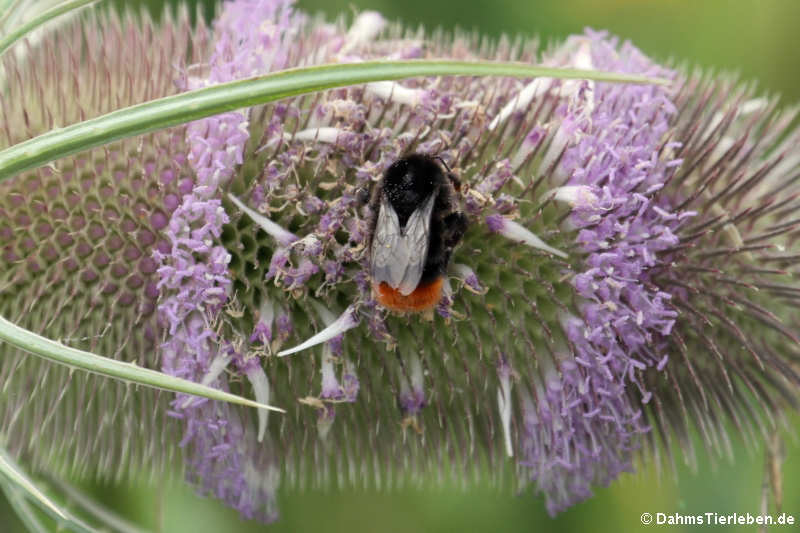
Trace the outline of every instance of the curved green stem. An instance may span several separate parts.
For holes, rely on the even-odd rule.
[[[87,371],[93,373],[154,388],[200,396],[211,399],[280,412],[286,412],[282,409],[267,405],[216,389],[154,370],[143,368],[131,363],[126,363],[73,348],[41,336],[18,326],[0,316],[0,340],[5,341],[27,352],[52,362]]]
[[[70,0],[59,4],[44,12],[16,28],[6,35],[0,38],[0,56],[16,42],[30,32],[42,25],[62,15],[100,1],[101,0]]]
[[[0,152],[0,180],[7,179],[22,171],[40,166],[57,159],[120,139],[173,126],[225,112],[327,89],[371,82],[426,76],[502,76],[524,78],[544,77],[644,84],[668,84],[669,80],[588,70],[549,68],[514,62],[429,60],[410,60],[406,61],[377,61],[343,64],[330,64],[290,69],[261,76],[220,84],[154,100],[112,112],[96,118],[62,128],[55,129],[6,149]]]

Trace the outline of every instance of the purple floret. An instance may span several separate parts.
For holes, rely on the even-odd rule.
[[[229,253],[221,245],[214,245],[228,219],[220,203],[218,188],[230,179],[236,166],[242,163],[244,147],[249,138],[247,112],[234,111],[195,122],[187,127],[186,137],[190,148],[188,161],[198,179],[173,213],[166,232],[171,244],[169,252],[155,255],[161,265],[159,287],[165,296],[159,306],[159,315],[169,326],[169,339],[163,346],[163,370],[173,375],[200,382],[206,377],[215,358],[226,356],[217,352],[221,342],[212,326],[229,297],[231,282],[228,273]],[[257,442],[252,428],[242,422],[230,406],[208,401],[190,401],[182,394],[173,401],[173,415],[184,420],[185,432],[181,445],[187,449],[188,476],[203,492],[212,494],[237,509],[246,517],[269,522],[277,518],[274,493],[277,486],[277,472],[267,446]],[[227,81],[282,68],[285,64],[285,53],[281,45],[291,32],[291,2],[279,0],[229,2],[215,24],[216,46],[210,60],[210,71],[206,81],[190,80],[190,88]],[[209,385],[227,390],[226,374],[220,373]],[[268,329],[253,332],[265,342],[272,336]],[[309,268],[302,265],[294,275],[301,277],[309,275]],[[285,327],[279,317],[277,327],[279,337]]]
[[[669,206],[653,203],[648,196],[663,186],[676,162],[659,159],[662,140],[668,130],[668,119],[675,110],[666,88],[654,86],[613,85],[598,83],[595,87],[583,86],[569,102],[562,105],[562,134],[568,141],[560,161],[560,171],[567,177],[565,185],[590,186],[599,193],[597,204],[576,206],[571,220],[579,229],[577,242],[586,254],[586,270],[574,276],[573,285],[584,300],[580,307],[581,318],[565,316],[563,326],[574,351],[574,358],[565,358],[559,365],[560,375],[553,374],[539,389],[535,401],[527,400],[524,410],[521,463],[531,468],[531,475],[546,497],[548,510],[552,515],[591,495],[591,486],[608,484],[622,472],[630,470],[636,435],[649,429],[641,421],[641,408],[631,403],[627,388],[631,382],[640,388],[644,402],[650,399],[639,380],[639,370],[658,364],[659,356],[651,351],[660,336],[668,335],[677,315],[669,303],[670,295],[647,285],[647,271],[659,261],[656,254],[679,243],[673,229],[692,213],[672,213]],[[593,68],[671,78],[675,74],[656,65],[628,43],[621,46],[603,33],[587,32]]]

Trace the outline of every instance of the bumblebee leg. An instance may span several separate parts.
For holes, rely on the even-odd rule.
[[[454,174],[448,171],[447,176],[453,187],[456,192],[461,192],[461,182],[459,178]]]
[[[369,201],[371,197],[372,187],[361,187],[356,190],[356,199],[359,207],[365,206]]]
[[[451,248],[458,244],[465,234],[468,224],[468,219],[462,212],[453,212],[446,216],[444,220],[444,225],[445,229],[443,233],[443,239],[446,247]]]

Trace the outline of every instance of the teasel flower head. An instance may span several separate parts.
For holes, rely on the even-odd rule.
[[[3,147],[55,127],[153,97],[296,66],[390,58],[494,59],[640,74],[671,79],[669,87],[539,79],[443,77],[372,83],[322,92],[207,118],[182,127],[98,148],[0,183],[1,313],[27,327],[82,347],[288,408],[288,414],[271,416],[192,397],[145,392],[56,369],[17,353],[2,359],[2,436],[11,451],[37,468],[88,476],[124,478],[138,468],[157,474],[174,463],[200,491],[266,523],[277,518],[276,491],[341,484],[381,488],[477,479],[542,493],[549,513],[559,513],[661,451],[696,458],[689,432],[698,429],[709,454],[730,453],[729,423],[751,444],[775,432],[798,397],[798,197],[799,133],[790,127],[795,114],[732,78],[662,66],[606,33],[588,30],[542,52],[532,39],[477,41],[472,37],[408,31],[370,11],[333,24],[304,15],[287,0],[240,0],[224,3],[211,31],[189,27],[185,14],[161,23],[104,16],[61,29],[30,51],[24,62],[6,59],[9,98],[2,99]],[[394,316],[373,300],[368,266],[369,208],[358,201],[394,160],[413,152],[437,155],[462,182],[457,196],[470,225],[449,266],[441,300],[431,315]]]

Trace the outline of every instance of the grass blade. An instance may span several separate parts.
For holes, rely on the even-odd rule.
[[[500,76],[524,78],[545,77],[567,79],[591,79],[597,81],[648,84],[668,84],[669,80],[589,70],[548,68],[523,63],[483,61],[411,60],[407,61],[376,61],[342,64],[330,64],[290,69],[256,77],[224,83],[158,99],[115,111],[99,117],[48,132],[6,149],[0,152],[0,180],[7,179],[20,172],[81,151],[117,140],[162,129],[224,112],[327,89],[371,82],[426,76]]]
[[[27,352],[53,362],[115,379],[134,383],[153,388],[205,397],[214,400],[223,401],[258,408],[281,412],[286,412],[282,409],[259,403],[252,400],[154,370],[144,368],[66,346],[20,327],[0,316],[0,340],[5,341]]]

